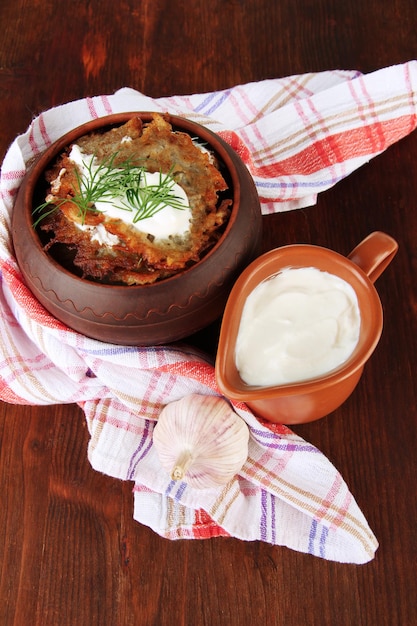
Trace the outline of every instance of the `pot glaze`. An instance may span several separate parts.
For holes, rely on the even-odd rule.
[[[250,173],[239,157],[227,143],[206,128],[182,117],[170,115],[166,116],[173,129],[191,134],[207,143],[224,166],[223,175],[227,177],[232,194],[233,204],[230,218],[220,239],[204,258],[195,265],[176,275],[151,285],[129,286],[104,285],[80,278],[66,269],[45,252],[33,224],[34,196],[46,169],[64,148],[85,134],[98,129],[121,125],[134,116],[139,116],[144,122],[152,120],[152,112],[132,112],[111,115],[91,121],[72,130],[49,147],[36,162],[24,178],[15,202],[12,224],[12,235],[16,258],[27,285],[46,310],[72,329],[92,338],[116,344],[146,346],[171,342],[181,339],[209,325],[222,315],[227,298],[238,275],[259,252],[261,237],[261,213],[258,195]]]

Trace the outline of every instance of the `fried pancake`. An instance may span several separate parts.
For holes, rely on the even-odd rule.
[[[152,283],[172,275],[199,261],[202,257],[218,240],[222,226],[228,221],[232,200],[219,198],[219,193],[227,190],[228,186],[210,153],[198,147],[187,133],[175,131],[162,115],[155,114],[152,121],[145,124],[136,116],[121,126],[102,133],[96,132],[81,138],[76,143],[85,155],[94,155],[99,164],[112,159],[112,167],[116,167],[127,161],[144,168],[149,172],[159,172],[170,175],[187,195],[192,216],[189,231],[184,235],[177,235],[164,239],[157,238],[132,226],[129,222],[109,217],[103,212],[95,211],[93,205],[85,214],[81,214],[78,206],[70,200],[80,191],[80,175],[74,162],[69,159],[70,146],[56,161],[46,175],[49,186],[47,202],[56,205],[56,209],[40,220],[40,228],[53,234],[45,249],[51,250],[55,244],[63,244],[74,251],[74,264],[80,268],[83,277],[105,283],[140,284]],[[104,228],[107,234],[113,236],[115,242],[111,245],[93,240],[90,230],[80,229],[79,225]]]

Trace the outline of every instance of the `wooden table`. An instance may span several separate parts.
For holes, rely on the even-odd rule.
[[[346,403],[329,418],[293,430],[319,447],[340,470],[381,545],[373,561],[364,566],[342,565],[260,542],[247,543],[233,539],[169,542],[132,520],[132,485],[95,473],[85,457],[88,435],[82,412],[77,406],[40,407],[0,405],[0,569],[0,622],[2,626],[142,626],[293,625],[411,626],[417,623],[416,555],[417,359],[417,133],[412,134],[320,196],[316,207],[265,217],[264,250],[291,242],[313,242],[347,253],[372,230],[384,230],[399,240],[399,255],[377,283],[386,316],[382,339],[356,391]],[[125,0],[71,0],[65,3],[42,0],[0,0],[0,159],[15,136],[25,130],[33,116],[52,106],[89,95],[109,93],[128,85],[154,97],[222,89],[239,83],[333,68],[356,69],[367,72],[415,58],[417,53],[417,13],[415,0],[382,3],[378,0]]]

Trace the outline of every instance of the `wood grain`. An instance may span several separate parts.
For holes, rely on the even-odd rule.
[[[399,240],[400,249],[396,259],[376,284],[384,306],[385,326],[382,339],[356,391],[340,409],[324,420],[294,430],[319,447],[342,473],[381,544],[373,562],[359,567],[334,563],[259,542],[243,542],[232,539],[168,542],[132,520],[132,486],[94,472],[87,461],[88,434],[81,409],[72,405],[45,407],[0,405],[0,625],[5,626],[170,626],[264,625],[411,626],[417,623],[417,599],[415,579],[416,546],[417,352],[417,180],[416,171],[417,139],[415,132],[319,197],[317,207],[265,217],[263,249],[294,242],[313,242],[347,253],[371,230],[383,229]],[[54,105],[90,95],[109,93],[128,85],[154,97],[222,89],[238,83],[335,68],[369,71],[417,57],[415,0],[397,0],[383,5],[377,0],[210,0],[133,0],[54,3],[43,0],[2,0],[0,7],[0,159],[15,136],[24,131],[33,116]],[[194,342],[214,351],[216,328],[195,336]]]

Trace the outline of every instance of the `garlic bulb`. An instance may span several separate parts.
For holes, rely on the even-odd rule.
[[[248,456],[249,429],[243,419],[236,414],[226,400],[220,397],[192,394],[164,406],[154,430],[153,441],[162,466],[167,470],[173,480],[183,480],[193,487],[198,488],[216,487],[230,481],[242,467]]]

